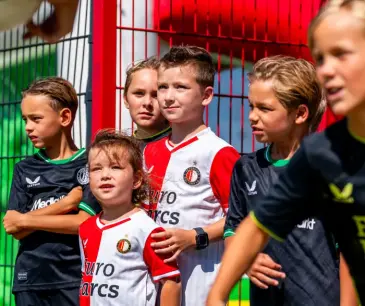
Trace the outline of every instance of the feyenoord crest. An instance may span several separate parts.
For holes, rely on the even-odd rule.
[[[78,182],[82,185],[88,184],[89,182],[89,175],[87,167],[83,167],[85,168],[81,168],[77,173],[77,178]]]
[[[200,181],[201,176],[200,171],[197,167],[188,167],[184,172],[184,173],[183,177],[185,182],[189,185],[197,185]]]
[[[120,253],[125,254],[129,252],[131,248],[131,244],[129,240],[125,239],[122,239],[118,241],[117,245],[117,249]]]

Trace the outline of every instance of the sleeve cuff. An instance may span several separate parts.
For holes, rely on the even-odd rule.
[[[79,207],[78,205],[79,209],[80,209],[88,213],[89,215],[94,216],[96,215],[96,212],[87,204],[83,202],[80,202]]]
[[[276,240],[278,240],[280,242],[284,242],[285,239],[279,236],[263,225],[256,217],[253,211],[252,210],[249,214],[251,218],[254,222],[258,228],[259,228],[266,233]]]
[[[235,233],[233,229],[227,229],[224,231],[223,238],[224,239],[226,239],[227,238],[235,235]]]

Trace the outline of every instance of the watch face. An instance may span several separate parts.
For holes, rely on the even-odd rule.
[[[205,234],[201,234],[196,236],[197,247],[200,248],[204,248],[208,246],[208,236],[205,232]]]

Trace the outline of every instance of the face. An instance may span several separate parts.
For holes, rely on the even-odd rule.
[[[249,87],[249,97],[250,109],[249,118],[253,133],[257,141],[263,143],[271,143],[281,141],[289,136],[295,124],[296,116],[296,111],[289,112],[277,99],[272,88],[272,81],[265,81],[255,80]]]
[[[102,205],[103,207],[110,208],[118,206],[124,203],[131,204],[132,194],[133,190],[139,187],[140,183],[134,173],[132,166],[129,161],[127,152],[122,152],[122,156],[126,158],[121,158],[118,162],[111,160],[103,150],[97,149],[92,149],[89,153],[89,157],[90,189],[94,195]]]
[[[48,97],[41,95],[26,95],[23,99],[21,105],[22,117],[25,123],[25,129],[28,136],[36,148],[46,148],[52,145],[52,142],[56,141],[57,137],[61,135],[63,126],[65,128],[65,115],[63,111],[59,112],[55,111],[51,106]]]
[[[157,100],[157,71],[150,69],[142,69],[132,74],[132,79],[127,94],[124,98],[125,106],[129,109],[133,122],[135,122],[138,128],[147,129],[157,129],[166,124],[166,120],[161,113]]]
[[[161,67],[158,72],[158,102],[162,112],[166,119],[172,123],[181,123],[194,120],[202,120],[204,109],[211,101],[213,96],[213,88],[211,87],[202,88],[196,81],[195,72],[195,67],[190,66],[167,68]]]
[[[313,57],[315,59],[318,79],[326,92],[327,100],[334,113],[340,115],[346,115],[359,109],[365,107],[365,88],[364,84],[365,80],[365,45],[364,22],[354,16],[349,12],[345,10],[340,11],[329,15],[315,28],[313,35],[314,42]]]

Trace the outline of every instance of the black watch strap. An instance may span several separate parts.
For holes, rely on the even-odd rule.
[[[196,227],[198,228],[194,228],[194,229],[198,235],[203,235],[207,233],[200,227]]]

